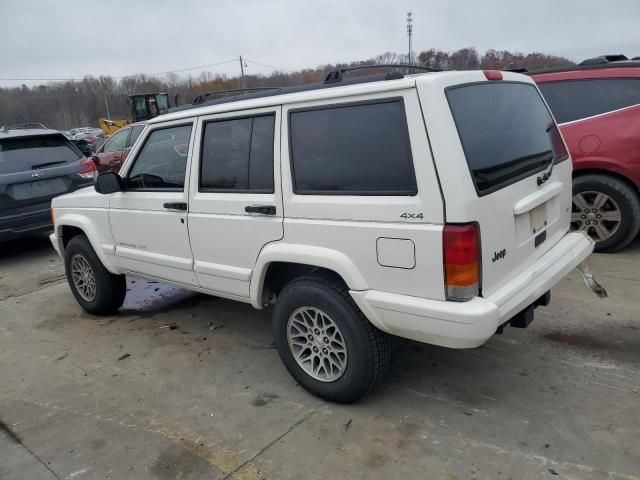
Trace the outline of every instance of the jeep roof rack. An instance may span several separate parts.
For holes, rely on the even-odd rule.
[[[246,93],[253,92],[268,90],[279,90],[283,87],[256,87],[252,88],[228,89],[211,92],[209,92],[196,96],[191,104],[200,104],[202,103],[211,97],[220,95],[235,96],[241,95]]]
[[[210,106],[246,100],[307,91],[351,85],[376,82],[399,79],[405,76],[397,72],[390,72],[383,74],[360,76],[346,78],[340,77],[340,79],[328,82],[304,84],[287,87],[279,87],[257,88],[252,91],[247,91],[244,89],[237,89],[245,92],[238,92],[238,94],[210,100],[202,99],[202,103],[195,103],[171,108],[170,112],[174,112],[188,110],[205,106]],[[435,71],[426,67],[411,66],[412,68],[431,71]],[[398,65],[393,65],[393,67],[398,67]],[[372,68],[372,66],[367,66],[367,68]]]
[[[329,72],[326,77],[324,83],[331,83],[343,81],[343,74],[351,71],[360,70],[384,68],[390,68],[399,69],[397,68],[419,70],[429,72],[438,72],[442,70],[429,67],[406,64],[370,64],[366,65],[360,65],[335,69]],[[388,79],[403,78],[403,74],[399,72],[387,72]]]

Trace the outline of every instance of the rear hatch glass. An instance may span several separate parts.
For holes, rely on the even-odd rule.
[[[466,197],[465,192],[455,191],[455,196],[469,198],[462,212],[455,210],[456,202],[449,202],[446,207],[447,222],[464,215],[462,221],[477,221],[481,236],[482,272],[482,295],[491,295],[547,252],[568,231],[570,218],[571,178],[571,164],[567,152],[554,120],[535,85],[506,81],[494,81],[449,87],[446,93],[459,135],[465,159],[476,190]]]
[[[476,189],[479,196],[485,195],[518,181],[546,168],[552,160],[560,161],[568,156],[555,124],[539,93],[533,85],[521,83],[496,82],[466,85],[449,88],[447,92],[448,100]]]
[[[85,167],[79,164],[83,154],[61,134],[51,134],[8,138],[0,139],[0,212],[12,211],[17,215],[33,210],[48,209],[51,198],[73,190],[82,182],[89,182],[76,174]]]
[[[68,140],[62,135],[42,135],[40,136],[11,138],[0,140],[0,175],[57,166],[78,161],[82,156],[80,152],[72,146]]]

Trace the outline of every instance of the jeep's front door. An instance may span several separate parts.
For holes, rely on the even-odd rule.
[[[196,137],[200,139],[194,147],[189,206],[189,233],[194,256],[194,269],[200,286],[232,298],[248,300],[251,274],[260,250],[265,244],[283,238],[283,213],[280,178],[280,106],[199,117]]]
[[[178,121],[150,127],[140,145],[134,150],[132,160],[126,164],[123,174],[124,190],[113,194],[110,200],[109,219],[115,243],[115,253],[119,266],[126,271],[190,285],[198,285],[193,269],[193,260],[187,227],[187,203],[189,156],[193,142],[193,122]]]

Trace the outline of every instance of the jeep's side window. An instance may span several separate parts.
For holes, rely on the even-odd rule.
[[[581,119],[627,107],[640,104],[640,79],[634,78],[612,78],[610,79],[597,79],[564,81],[541,83],[539,87],[548,103],[558,123],[563,123]]]
[[[292,111],[290,115],[290,142],[294,193],[299,194],[382,195],[416,195],[417,188],[403,103],[398,99],[389,100]]]
[[[183,125],[174,127],[159,129],[151,132],[128,174],[126,181],[127,189],[142,189],[183,190],[186,173],[187,158],[192,125]]]
[[[269,115],[214,121],[205,124],[202,145],[200,179],[200,191],[218,191],[268,193],[273,193],[274,189],[273,157],[274,151],[274,127],[275,115]]]

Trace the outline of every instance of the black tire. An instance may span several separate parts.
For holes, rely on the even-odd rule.
[[[83,235],[77,235],[70,240],[65,249],[65,270],[68,282],[74,296],[83,309],[92,314],[101,315],[112,314],[123,304],[126,293],[126,280],[124,275],[115,275],[111,273],[104,267],[94,251],[88,239]],[[91,300],[84,299],[73,281],[71,264],[74,256],[79,256],[85,259],[93,272],[95,280],[95,297]]]
[[[273,313],[273,326],[275,345],[286,368],[299,384],[311,393],[327,400],[340,403],[351,403],[361,398],[382,378],[389,365],[390,351],[387,335],[373,326],[362,313],[349,295],[347,288],[339,277],[329,274],[319,274],[300,277],[287,284],[278,296]],[[287,331],[289,319],[293,312],[300,307],[313,307],[325,312],[338,327],[346,345],[347,355],[346,367],[340,377],[332,381],[321,381],[314,378],[298,364],[289,346]]]
[[[573,194],[588,192],[602,192],[611,198],[617,205],[620,211],[621,221],[615,233],[606,239],[596,243],[595,250],[599,252],[615,252],[627,246],[636,236],[640,229],[640,200],[636,191],[623,181],[606,175],[590,174],[576,177],[573,182]]]

